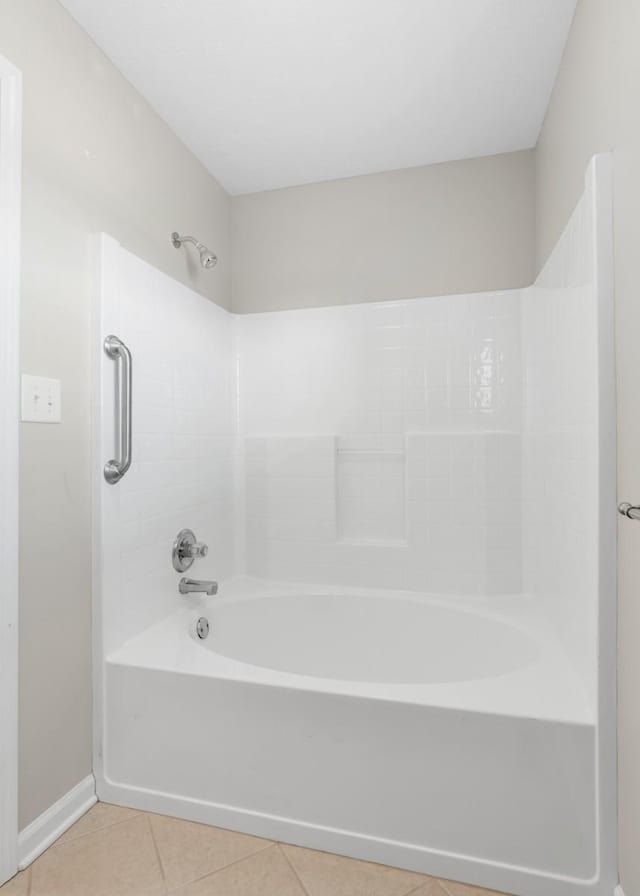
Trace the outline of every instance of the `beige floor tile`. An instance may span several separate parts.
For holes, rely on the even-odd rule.
[[[175,891],[171,896],[306,896],[294,872],[277,845],[273,845],[231,866]]]
[[[0,892],[1,896],[28,896],[29,891],[30,873],[30,869],[18,874],[0,888]]]
[[[80,836],[88,834],[132,818],[140,813],[134,810],[105,803],[99,801],[67,831],[56,843],[66,842]]]
[[[495,891],[485,889],[471,885],[459,882],[447,880],[442,880],[441,882],[448,896],[505,896],[505,894],[500,894]]]
[[[151,825],[167,884],[170,890],[200,878],[267,847],[271,842],[241,833],[158,815],[148,815]]]
[[[148,819],[145,815],[139,815],[129,820],[53,846],[32,865],[31,896],[121,896],[164,896],[166,891]]]
[[[435,879],[428,879],[426,883],[414,890],[410,891],[409,896],[449,896],[446,892],[439,881]]]
[[[411,872],[312,850],[286,845],[283,850],[292,863],[310,896],[403,896],[426,881],[424,876]]]

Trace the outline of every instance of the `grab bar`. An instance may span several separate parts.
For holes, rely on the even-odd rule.
[[[640,521],[640,506],[634,505],[627,502],[625,502],[618,505],[618,512],[622,515],[629,519],[634,520]]]
[[[118,367],[116,432],[119,443],[119,453],[120,459],[109,460],[104,467],[104,477],[107,483],[112,484],[118,483],[130,468],[132,457],[132,359],[130,351],[123,341],[114,335],[106,336],[103,344],[104,350],[108,357],[115,361],[120,361]]]

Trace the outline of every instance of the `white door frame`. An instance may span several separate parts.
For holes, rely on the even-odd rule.
[[[18,807],[17,796],[18,756],[18,458],[19,326],[22,89],[21,72],[0,55],[0,885],[17,872]]]

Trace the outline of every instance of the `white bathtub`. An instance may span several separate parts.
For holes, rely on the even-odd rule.
[[[429,684],[485,679],[507,674],[529,665],[539,652],[536,641],[523,629],[483,614],[438,604],[413,595],[377,595],[357,593],[333,593],[324,590],[308,593],[291,592],[224,601],[212,606],[210,612],[212,626],[209,637],[201,643],[205,648],[232,660],[286,673],[347,681],[398,684]]]
[[[103,749],[98,789],[102,798],[278,839],[533,896],[589,890],[597,877],[594,719],[578,681],[526,598],[466,601],[406,594],[276,586],[241,578],[224,586],[220,598],[190,598],[177,613],[123,645],[106,662]],[[203,642],[195,636],[195,620],[207,616],[211,634]]]

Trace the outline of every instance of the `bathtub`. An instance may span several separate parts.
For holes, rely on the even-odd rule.
[[[589,890],[597,882],[595,715],[564,653],[528,598],[457,598],[373,590],[281,585],[240,577],[224,584],[217,598],[188,597],[177,612],[133,638],[106,657],[97,790],[102,799],[312,847],[531,896]],[[211,631],[204,641],[196,636],[197,618],[207,617]]]

